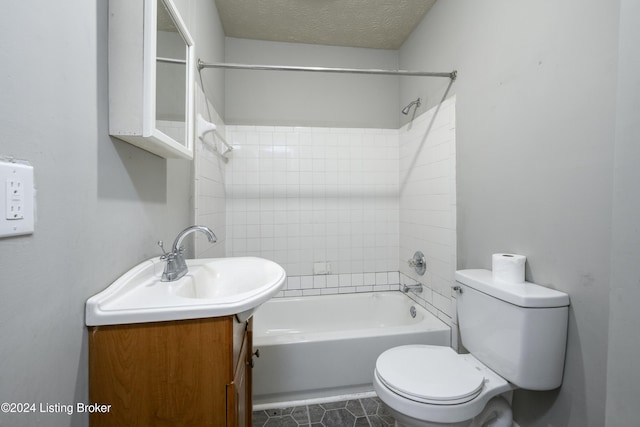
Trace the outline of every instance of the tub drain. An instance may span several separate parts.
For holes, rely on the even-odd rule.
[[[415,306],[411,306],[410,309],[410,313],[413,319],[414,318],[415,318],[417,313],[416,310]]]

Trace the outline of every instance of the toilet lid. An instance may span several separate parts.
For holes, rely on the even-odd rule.
[[[477,396],[482,389],[484,382],[484,375],[474,367],[460,358],[454,350],[448,347],[419,345],[397,347],[386,351],[379,356],[376,363],[376,374],[381,381],[394,392],[414,401],[442,405],[463,403],[471,400]]]

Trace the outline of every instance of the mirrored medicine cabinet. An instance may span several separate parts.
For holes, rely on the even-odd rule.
[[[172,0],[109,0],[109,134],[165,158],[177,158],[192,159],[194,142],[194,78],[195,62],[194,43],[179,13]]]

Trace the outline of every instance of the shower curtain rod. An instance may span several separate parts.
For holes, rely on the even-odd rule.
[[[358,74],[381,75],[412,76],[437,77],[446,77],[455,80],[457,76],[457,71],[445,72],[428,72],[422,71],[400,70],[368,69],[340,68],[314,67],[288,66],[260,65],[254,65],[230,63],[206,63],[199,59],[198,62],[198,69],[201,70],[205,68],[218,68],[225,69],[248,70],[287,71],[321,72],[330,73],[339,73]]]

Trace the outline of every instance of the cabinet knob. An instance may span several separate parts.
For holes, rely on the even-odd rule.
[[[260,350],[258,349],[256,349],[256,351],[252,353],[252,357],[245,363],[252,368],[253,368],[255,364],[253,359],[253,355],[254,356],[258,358],[260,357]]]

